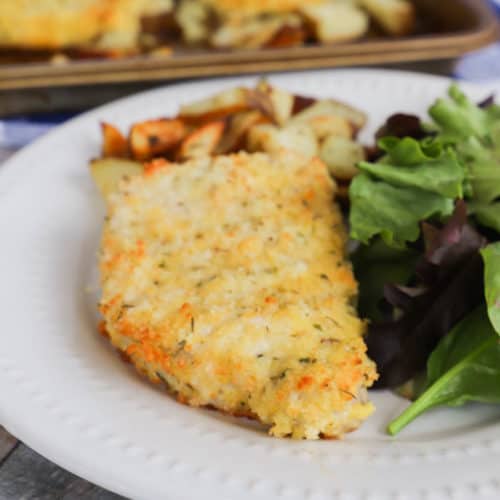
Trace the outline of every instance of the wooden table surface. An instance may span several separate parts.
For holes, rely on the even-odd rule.
[[[0,426],[0,500],[72,500],[76,499],[95,500],[118,500],[122,497],[106,491],[68,472],[42,457],[20,442]]]

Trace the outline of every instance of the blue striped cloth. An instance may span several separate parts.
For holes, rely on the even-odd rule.
[[[34,116],[22,116],[0,120],[0,161],[16,150],[28,144],[55,126],[75,115],[69,114],[41,114]],[[495,80],[500,82],[500,43],[495,43],[485,48],[467,55],[457,62],[452,76],[468,81],[485,82]],[[492,5],[500,15],[500,0],[490,0]]]

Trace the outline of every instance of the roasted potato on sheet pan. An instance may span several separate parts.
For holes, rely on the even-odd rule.
[[[361,4],[373,18],[378,25],[388,34],[396,36],[401,36],[410,34],[413,29],[415,22],[415,10],[413,4],[407,1],[401,0],[359,0]]]
[[[315,36],[316,39],[322,42],[328,43],[351,40],[361,37],[368,31],[369,23],[369,16],[355,5],[349,3],[335,2],[311,3],[305,2],[300,10]]]

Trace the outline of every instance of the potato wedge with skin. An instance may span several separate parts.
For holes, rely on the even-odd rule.
[[[102,150],[102,156],[105,157],[126,158],[129,153],[128,143],[126,137],[114,126],[105,122],[101,122],[101,130],[103,139]]]
[[[398,36],[408,35],[413,31],[415,23],[415,9],[412,3],[406,0],[360,0],[361,5],[366,9],[380,27],[387,33],[391,35]]]
[[[181,144],[177,154],[177,159],[182,160],[204,156],[213,154],[221,140],[225,129],[225,124],[222,122],[214,122],[206,124],[192,132],[185,138]]]
[[[247,147],[250,152],[258,152],[277,153],[283,149],[301,153],[306,159],[318,155],[318,142],[312,129],[306,124],[297,124],[288,126],[281,129],[272,125],[265,124],[252,127],[248,134],[247,143]]]
[[[300,25],[293,26],[289,24],[285,24],[274,36],[266,45],[266,47],[273,48],[285,48],[299,46],[303,45],[306,40],[307,36],[307,32],[302,24]]]
[[[292,111],[292,116],[294,116],[308,108],[317,102],[318,102],[318,99],[310,97],[299,95],[294,95],[294,99]]]
[[[90,166],[91,175],[102,196],[105,198],[117,190],[120,182],[124,178],[143,174],[144,168],[141,163],[119,158],[105,158],[91,161]]]
[[[230,19],[212,34],[210,38],[210,42],[213,47],[220,48],[233,48],[250,49],[261,48],[271,41],[275,36],[286,24],[286,18],[279,16],[271,16],[267,18],[260,18],[256,17],[244,18],[239,16],[233,20]]]
[[[183,139],[187,133],[187,128],[183,121],[178,119],[159,119],[155,120],[150,120],[134,124],[131,129],[129,136],[129,143],[132,156],[136,159],[141,161],[150,159],[156,156],[161,155],[173,150]]]
[[[291,117],[295,101],[295,96],[287,91],[271,86],[267,81],[261,80],[258,84],[256,90],[266,95],[270,101],[272,117],[277,124],[281,126],[285,125]]]
[[[328,2],[316,4],[308,4],[304,1],[304,5],[300,7],[300,11],[303,15],[317,39],[322,42],[337,42],[351,40],[359,38],[368,32],[369,22],[368,15],[356,6],[349,3],[337,2]]]
[[[327,166],[332,176],[340,180],[351,180],[358,172],[357,163],[365,159],[365,151],[362,145],[348,138],[337,136],[328,136],[321,145],[319,151],[319,156]]]
[[[242,87],[227,90],[214,95],[208,98],[187,104],[181,106],[178,118],[182,120],[189,125],[200,126],[206,123],[223,119],[230,115],[241,111],[245,111],[251,108],[248,98],[249,90]]]
[[[227,126],[220,142],[216,149],[216,154],[224,154],[236,152],[245,148],[247,134],[251,128],[259,124],[271,123],[271,120],[259,110],[251,110],[235,114],[229,117],[227,121]]]
[[[324,100],[319,100],[293,116],[289,123],[307,122],[312,119],[319,116],[335,116],[346,119],[353,127],[353,135],[366,124],[366,115],[362,112],[342,102],[331,99]]]
[[[187,43],[192,44],[202,43],[208,39],[210,34],[209,21],[211,10],[209,6],[197,0],[181,0],[178,5],[175,12],[175,19],[179,27],[181,28],[183,37]]]

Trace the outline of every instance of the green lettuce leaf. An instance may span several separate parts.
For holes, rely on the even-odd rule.
[[[485,203],[470,202],[468,205],[470,212],[476,219],[479,224],[485,227],[488,227],[495,230],[500,234],[500,201],[491,204]]]
[[[382,138],[377,142],[380,149],[387,153],[386,157],[381,161],[391,164],[398,164],[406,166],[412,166],[421,164],[439,158],[443,152],[443,144],[432,139],[424,139],[419,141],[414,138],[408,137],[399,138],[392,136],[387,136]]]
[[[380,235],[387,245],[397,248],[404,248],[407,242],[412,242],[418,240],[420,233],[419,221],[425,220],[434,215],[445,216],[449,215],[453,212],[454,204],[453,199],[414,187],[399,187],[387,182],[377,180],[368,174],[364,173],[355,177],[350,186],[350,194],[351,208],[349,218],[352,238],[366,244],[376,235]]]
[[[393,156],[392,152],[379,163],[362,162],[357,165],[359,169],[370,174],[380,180],[385,181],[395,186],[414,187],[450,198],[462,198],[465,173],[463,166],[459,163],[454,152],[449,149],[445,151],[441,150],[439,156],[431,157],[425,156],[417,140],[410,138],[401,139],[395,146],[397,150],[397,157]],[[408,149],[407,162],[404,162],[405,150]],[[419,158],[421,163],[414,163]]]
[[[468,168],[468,179],[471,185],[472,190],[470,197],[476,201],[490,203],[500,196],[500,139],[497,146],[491,143],[488,147],[484,145],[475,137],[470,137],[457,145],[457,151],[463,162]]]
[[[481,252],[484,261],[485,269],[484,274],[485,288],[485,292],[488,309],[488,315],[493,326],[498,334],[500,335],[500,242],[493,243],[484,248]]]
[[[498,337],[489,320],[484,307],[480,307],[470,314],[463,320],[442,340],[429,359],[427,367],[427,388],[419,398],[412,404],[398,417],[390,423],[387,430],[389,434],[394,435],[398,433],[417,417],[432,408],[443,405],[452,406],[462,405],[469,401],[476,401],[486,403],[500,403],[500,343]]]
[[[436,123],[442,130],[441,138],[448,142],[457,143],[471,136],[482,138],[489,136],[491,123],[496,120],[496,114],[480,108],[463,93],[455,83],[449,89],[448,94],[451,99],[438,99],[434,105],[430,108],[429,113]]]
[[[492,216],[496,211],[496,207],[490,209],[485,205],[497,202],[500,197],[500,106],[493,104],[483,107],[476,105],[461,92],[455,84],[449,88],[449,99],[440,99],[431,107],[429,112],[437,126],[437,139],[444,143],[452,146],[456,151],[459,161],[466,166],[466,181],[464,187],[466,198],[470,199],[474,204],[480,204],[481,208],[476,210],[477,219],[482,225],[498,231],[500,222]]]

